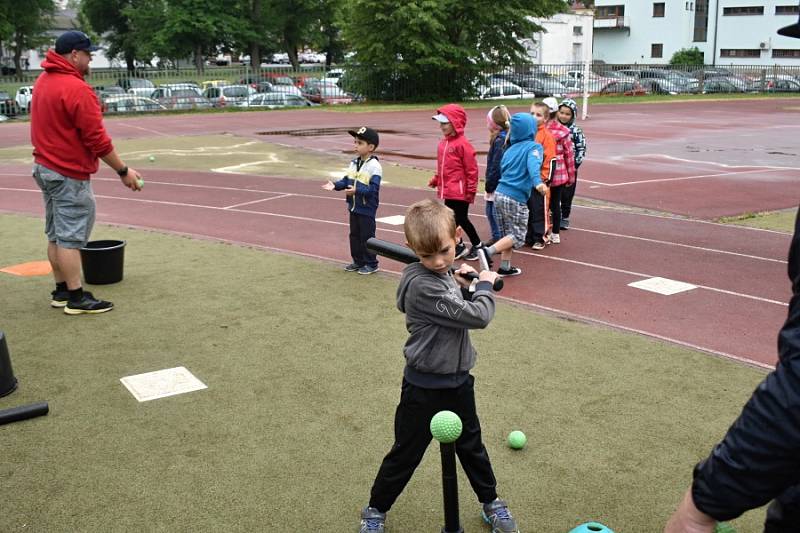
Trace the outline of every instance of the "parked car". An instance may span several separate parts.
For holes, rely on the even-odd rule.
[[[489,85],[481,85],[477,87],[477,95],[478,99],[489,99],[493,100],[514,99],[532,99],[536,97],[535,93],[529,92],[525,90],[521,87],[511,82],[499,82],[495,81]]]
[[[0,114],[0,122],[4,122],[9,120],[7,116]]]
[[[289,107],[305,107],[315,105],[307,99],[296,95],[283,92],[268,92],[250,96],[247,101],[236,104],[237,106],[244,107],[266,108],[271,109]]]
[[[769,76],[765,79],[766,85],[764,89],[768,92],[800,92],[800,81],[788,78],[778,78]]]
[[[328,81],[334,83],[338,85],[341,79],[345,73],[344,69],[339,68],[335,68],[327,71],[324,76],[323,80]]]
[[[204,109],[213,107],[212,103],[202,95],[198,88],[187,86],[175,88],[168,86],[161,86],[153,92],[150,97],[169,109]]]
[[[646,89],[649,92],[653,94],[668,94],[673,95],[682,94],[690,92],[689,89],[670,80],[662,78],[643,78],[639,80],[640,85]]]
[[[321,85],[315,85],[307,89],[303,96],[311,102],[321,104],[349,104],[353,102],[352,96],[335,86],[319,84]]]
[[[155,86],[150,79],[129,77],[131,78],[121,78],[117,80],[117,85],[121,87],[126,93],[139,95],[140,96],[149,96],[155,88]]]
[[[583,90],[584,84],[590,93],[601,91],[603,87],[612,81],[620,81],[619,78],[608,77],[600,76],[595,73],[590,71],[588,78],[584,80],[584,72],[581,70],[570,70],[564,75],[558,78],[558,81],[569,88],[580,86],[579,90]],[[632,80],[621,80],[624,81],[634,81]]]
[[[146,112],[161,111],[166,110],[166,107],[151,98],[140,96],[133,94],[126,94],[122,95],[115,95],[107,96],[103,101],[104,108],[106,113],[117,113]]]
[[[569,91],[559,80],[548,74],[538,71],[534,71],[526,74],[516,73],[506,73],[494,74],[489,76],[489,85],[501,84],[511,83],[517,85],[527,92],[533,93],[538,97],[544,97],[553,96],[559,98],[563,96]]]
[[[256,94],[256,90],[248,85],[229,85],[221,87],[209,87],[204,90],[202,94],[204,97],[211,101],[214,107],[222,107],[228,105],[235,105],[246,100],[251,94]]]
[[[691,75],[704,82],[711,79],[718,80],[723,79],[741,90],[735,92],[745,92],[756,89],[753,82],[749,79],[742,76],[738,75],[729,69],[721,67],[714,67],[708,66],[692,72]]]
[[[5,115],[8,117],[13,117],[17,116],[20,112],[20,107],[16,100],[12,98],[8,92],[4,91],[0,91],[0,114]]]
[[[227,86],[232,84],[228,80],[206,80],[201,83],[201,91],[206,91],[204,90],[210,87],[222,87]]]
[[[703,93],[737,93],[746,92],[741,86],[733,82],[728,77],[721,77],[717,78],[708,78],[703,81]]]
[[[615,80],[608,83],[600,89],[600,95],[614,95],[639,96],[647,94],[647,90],[638,82],[634,81],[619,81]]]
[[[15,67],[8,65],[4,65],[0,66],[0,74],[5,75],[15,75],[17,71]]]
[[[33,86],[23,86],[18,88],[15,96],[15,100],[21,110],[27,113],[30,113],[30,104],[32,100],[33,90]]]

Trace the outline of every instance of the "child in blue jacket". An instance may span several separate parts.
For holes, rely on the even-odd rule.
[[[376,214],[379,203],[379,193],[382,176],[382,167],[374,154],[379,142],[378,132],[368,127],[361,127],[360,129],[347,131],[354,139],[354,144],[357,157],[351,161],[346,176],[335,182],[327,181],[322,187],[326,190],[344,190],[349,213],[350,232],[349,238],[352,263],[344,267],[346,271],[367,275],[378,271],[377,256],[367,250],[366,241],[375,236],[376,226]]]

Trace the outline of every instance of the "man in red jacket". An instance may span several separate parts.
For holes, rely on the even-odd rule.
[[[125,186],[134,191],[141,190],[140,174],[124,164],[115,150],[102,122],[102,114],[95,92],[83,79],[89,72],[93,52],[97,50],[85,33],[69,30],[56,40],[55,48],[48,51],[42,66],[45,72],[39,76],[34,86],[35,97],[31,107],[31,137],[34,159],[33,176],[43,193],[46,216],[47,251],[57,287],[52,292],[51,306],[64,309],[65,314],[103,313],[112,309],[113,303],[95,298],[90,292],[82,290],[80,250],[88,241],[95,219],[95,201],[90,182],[90,175],[98,170],[100,159],[116,171]]]

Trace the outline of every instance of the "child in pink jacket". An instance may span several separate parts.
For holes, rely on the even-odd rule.
[[[550,117],[546,124],[547,129],[551,132],[556,142],[556,167],[549,185],[550,195],[550,208],[552,215],[552,234],[549,239],[549,243],[556,244],[560,243],[561,212],[561,196],[564,186],[572,185],[576,182],[575,153],[570,130],[556,119],[559,104],[555,98],[550,97],[543,100],[550,110]]]

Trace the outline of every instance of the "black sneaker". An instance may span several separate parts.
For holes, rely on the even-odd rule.
[[[479,259],[478,254],[481,247],[481,245],[475,245],[477,246],[472,246],[469,252],[465,257],[464,255],[464,260],[469,261],[475,261]]]
[[[568,218],[562,218],[560,225],[560,229],[563,230],[568,230],[570,226],[570,223]]]
[[[522,274],[522,270],[520,268],[511,266],[509,269],[500,268],[496,271],[499,276],[505,277],[516,276]]]
[[[355,263],[347,264],[344,268],[345,271],[350,272],[358,272],[361,267],[362,266]]]
[[[51,293],[51,307],[58,308],[62,308],[66,306],[69,299],[69,292],[65,290],[64,291],[54,290]]]
[[[97,314],[106,312],[113,309],[113,304],[112,302],[95,299],[91,293],[84,290],[82,299],[78,302],[74,302],[68,301],[64,308],[64,313],[69,315],[88,314]]]
[[[466,255],[467,255],[468,251],[466,245],[464,245],[462,241],[456,244],[455,257],[456,260],[460,259]]]

